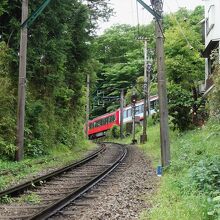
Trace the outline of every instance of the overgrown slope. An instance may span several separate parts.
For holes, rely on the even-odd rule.
[[[215,122],[211,121],[201,128],[181,134],[172,132],[171,135],[171,152],[172,162],[170,167],[164,171],[164,175],[157,181],[160,181],[160,187],[156,196],[153,200],[154,207],[151,212],[145,215],[142,215],[141,219],[164,220],[203,220],[208,219],[212,220],[220,218],[220,125]],[[153,156],[154,160],[154,166],[158,165],[158,160],[160,157],[160,151],[158,147],[159,141],[159,129],[157,126],[149,128],[149,144],[142,146],[145,152]]]
[[[111,13],[107,0],[89,1],[83,2],[76,0],[59,0],[57,1],[52,1],[28,29],[27,73],[26,86],[25,137],[25,155],[34,156],[39,156],[48,153],[48,149],[58,147],[64,145],[71,148],[80,144],[84,136],[85,108],[85,97],[86,75],[90,74],[93,81],[95,73],[91,56],[90,42],[98,20],[101,19],[107,19]],[[17,103],[17,93],[19,57],[20,22],[21,18],[21,1],[4,1],[0,3],[0,18],[1,22],[0,27],[0,153],[3,159],[14,159],[16,131]],[[41,0],[29,2],[29,15],[41,5]]]

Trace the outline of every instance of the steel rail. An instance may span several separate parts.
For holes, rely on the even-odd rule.
[[[31,220],[43,220],[47,219],[55,214],[72,202],[80,197],[86,192],[88,191],[94,186],[102,180],[118,166],[123,160],[126,156],[127,152],[127,148],[120,144],[116,144],[120,146],[122,150],[122,154],[120,156],[111,166],[106,169],[100,174],[89,182],[80,188],[75,191],[71,192],[70,194],[63,198],[55,202],[51,205],[38,213],[34,216],[28,219]]]
[[[51,172],[47,174],[34,179],[7,189],[0,192],[0,198],[7,195],[17,195],[21,193],[26,189],[37,185],[40,185],[42,181],[46,181],[51,179],[52,178],[70,170],[81,166],[90,161],[96,157],[102,152],[106,149],[104,144],[103,143],[102,147],[97,150],[81,160],[73,163],[69,165],[56,170]]]

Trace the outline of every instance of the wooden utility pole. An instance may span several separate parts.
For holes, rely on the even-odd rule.
[[[156,18],[156,46],[157,58],[158,80],[158,92],[159,98],[160,120],[160,128],[161,150],[161,158],[162,166],[165,167],[170,165],[170,145],[169,141],[168,114],[167,98],[166,79],[165,73],[164,52],[164,42],[162,20],[162,16],[161,18],[163,5],[162,0],[151,0],[152,7],[153,7],[156,12],[156,13],[160,15],[160,19]]]
[[[144,103],[143,120],[143,134],[141,136],[141,143],[143,143],[144,144],[147,140],[147,108],[148,108],[147,104],[148,94],[147,95],[148,90],[148,86],[147,71],[147,39],[144,39]]]
[[[135,119],[136,107],[137,95],[136,95],[134,90],[133,90],[131,98],[132,108],[132,138],[133,136],[132,140],[132,144],[136,144],[137,142],[137,140],[135,138]]]
[[[25,108],[25,99],[26,69],[27,46],[27,26],[25,26],[21,28],[20,47],[20,51],[19,55],[20,59],[19,64],[19,68],[18,97],[18,101],[17,122],[17,127],[16,144],[17,148],[15,157],[16,161],[19,161],[23,159],[24,155],[24,128]],[[24,21],[28,18],[28,0],[22,0],[22,17],[21,22],[23,25]]]
[[[120,101],[120,137],[122,140],[124,136],[123,135],[123,124],[124,112],[123,108],[124,110],[124,89],[121,90]]]
[[[89,98],[90,94],[90,76],[91,75],[87,74],[87,89],[86,98],[87,102],[86,109],[86,137],[88,138],[89,121],[90,106]]]
[[[147,67],[147,104],[148,118],[151,114],[150,109],[151,106],[150,105],[150,85],[151,81],[150,77],[151,69],[151,63],[148,62]]]

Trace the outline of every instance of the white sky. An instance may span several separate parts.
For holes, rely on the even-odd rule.
[[[136,0],[111,0],[112,7],[115,9],[115,13],[116,13],[114,17],[112,17],[108,23],[102,23],[100,24],[101,30],[97,33],[103,33],[104,29],[108,28],[114,24],[125,24],[136,25],[138,24],[137,19],[137,11]],[[202,0],[164,0],[164,12],[167,13],[173,12],[178,10],[179,7],[185,7],[192,10],[197,6],[199,5],[203,5],[203,4]],[[142,24],[149,24],[152,19],[152,17],[148,11],[146,10],[138,3],[139,19],[139,23]],[[150,0],[142,0],[149,5],[150,5]]]

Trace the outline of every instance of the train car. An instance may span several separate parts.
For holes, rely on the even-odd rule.
[[[93,139],[105,136],[106,131],[111,129],[114,125],[116,125],[120,126],[120,109],[118,109],[114,112],[106,114],[93,119],[89,121],[89,124],[88,135],[90,139]],[[132,122],[132,105],[129,105],[124,108],[123,115],[123,124],[126,124]],[[145,101],[141,100],[136,103],[135,110],[135,116],[139,116],[141,121],[142,119],[143,121],[144,102]],[[152,114],[156,113],[155,108],[156,105],[158,101],[158,96],[151,96],[150,99],[150,114]]]
[[[143,120],[144,104],[144,100],[141,100],[137,102],[135,106],[135,116],[138,116],[140,119],[141,122]],[[124,108],[123,123],[126,124],[132,122],[132,105],[129,105]],[[150,97],[150,115],[156,113],[155,107],[156,107],[158,100],[158,96],[156,95]]]
[[[119,120],[119,110],[114,111],[116,112],[108,113],[106,114],[98,117],[92,120],[90,120],[88,126],[89,126],[88,133],[89,138],[92,139],[98,138],[104,136],[105,136],[106,131],[111,129],[114,125],[120,125]]]

